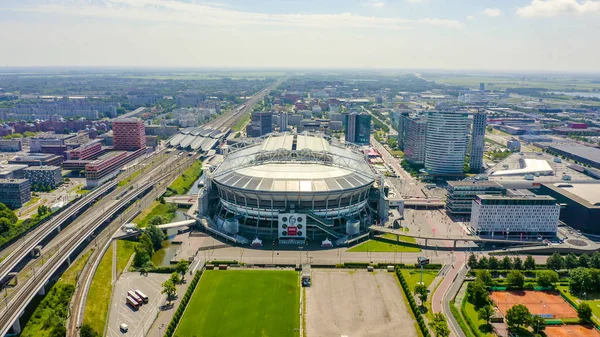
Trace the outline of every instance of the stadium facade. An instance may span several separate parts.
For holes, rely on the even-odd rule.
[[[204,192],[200,197],[199,212],[218,228],[226,233],[248,239],[277,240],[281,243],[303,243],[307,240],[329,239],[344,242],[367,232],[369,226],[386,218],[388,209],[382,178],[368,163],[364,154],[356,148],[332,144],[320,134],[301,134],[284,133],[270,135],[250,144],[246,143],[239,148],[230,148],[221,163],[210,170]]]

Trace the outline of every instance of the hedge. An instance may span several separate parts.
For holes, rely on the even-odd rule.
[[[186,292],[182,298],[181,302],[174,314],[172,319],[167,328],[165,332],[164,337],[172,337],[182,316],[195,289],[199,281],[204,269],[203,269],[196,272],[194,277],[191,282]]]
[[[397,267],[396,270],[396,274],[399,280],[403,290],[407,298],[408,298],[409,304],[413,313],[417,320],[420,329],[424,337],[431,337],[430,333],[423,319],[422,314],[417,305],[413,296],[410,288],[404,277],[401,272],[401,268]]]
[[[238,261],[234,260],[215,260],[208,263],[216,266],[221,265],[227,265],[238,264]]]
[[[484,335],[480,332],[478,327],[475,326],[475,322],[474,324],[469,317],[465,312],[465,304],[467,300],[467,297],[465,297],[462,302],[461,305],[461,313],[462,315],[465,319],[466,320],[471,332],[476,336],[479,337],[483,337]]]
[[[460,313],[459,312],[455,305],[455,301],[454,299],[450,301],[450,307],[452,315],[454,316],[461,329],[465,334],[468,337],[475,337],[470,328],[466,323],[464,319]]]

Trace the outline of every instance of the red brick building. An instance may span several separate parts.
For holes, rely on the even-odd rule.
[[[144,123],[142,120],[135,118],[125,118],[123,119],[117,119],[112,122],[112,126],[114,141],[114,149],[116,150],[133,151],[146,147],[145,128]]]

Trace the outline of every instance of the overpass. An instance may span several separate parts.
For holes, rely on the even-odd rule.
[[[414,198],[409,198],[404,200],[404,207],[415,207],[436,208],[445,207],[445,202],[441,200],[437,199]]]
[[[197,202],[197,196],[195,195],[176,195],[178,196],[173,196],[165,198],[166,203],[172,203],[180,205],[192,205]]]
[[[78,215],[80,211],[87,209],[90,204],[110,191],[117,186],[118,181],[111,181],[95,189],[86,195],[80,198],[67,208],[54,215],[46,221],[38,225],[34,229],[27,233],[23,239],[18,241],[18,245],[5,259],[0,262],[0,282],[3,282],[9,273],[29,254],[33,252],[35,247],[38,245],[56,230],[61,231],[61,226]]]
[[[51,278],[65,262],[70,263],[71,254],[75,252],[80,245],[91,237],[98,228],[111,220],[114,216],[119,214],[141,195],[154,188],[154,181],[148,181],[131,190],[112,207],[98,217],[93,218],[87,223],[83,225],[75,235],[71,235],[63,239],[57,252],[53,255],[41,266],[36,271],[34,277],[29,278],[23,285],[19,287],[5,307],[0,313],[0,336],[4,336],[12,326],[15,332],[19,333],[21,328],[18,320],[31,300],[38,294],[45,294],[44,288]]]
[[[399,230],[380,226],[370,226],[369,229],[372,232],[386,233],[396,235],[398,242],[400,236],[411,237],[417,239],[425,240],[425,246],[428,246],[428,240],[454,241],[454,248],[456,248],[457,241],[458,242],[493,243],[515,244],[528,245],[540,245],[540,243],[536,241],[528,241],[509,239],[482,238],[477,236],[447,235],[446,236],[440,235],[427,235],[413,234]]]

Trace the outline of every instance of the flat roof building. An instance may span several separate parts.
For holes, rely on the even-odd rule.
[[[547,237],[552,237],[556,236],[559,219],[560,207],[556,200],[549,196],[510,196],[488,195],[479,195],[472,203],[471,227],[478,235],[519,238],[523,240],[531,239],[536,240],[538,236]]]
[[[580,162],[580,163],[589,165],[596,168],[600,168],[600,149],[593,147],[586,146],[580,145],[552,145],[548,147],[548,151],[557,153],[558,155],[562,155]]]
[[[61,156],[50,154],[46,154],[30,153],[30,154],[23,156],[16,157],[8,161],[9,164],[22,164],[30,166],[60,166],[63,161],[63,157]]]
[[[27,179],[0,179],[0,201],[10,208],[13,209],[20,208],[31,199],[30,184]]]
[[[506,194],[506,188],[497,182],[493,181],[448,181],[447,191],[448,191],[446,202],[446,210],[449,214],[456,215],[471,215],[472,202],[479,195],[502,195]]]
[[[61,168],[56,166],[34,166],[24,169],[24,177],[30,181],[30,185],[39,189],[43,187],[55,188],[57,186],[62,183]]]
[[[0,179],[23,179],[24,177],[24,170],[28,167],[27,165],[15,164],[8,164],[6,165],[0,165]]]
[[[115,150],[132,151],[138,150],[146,147],[145,128],[144,123],[142,120],[135,118],[125,118],[121,119],[115,119],[112,123],[112,128],[114,140],[113,141]]]
[[[588,183],[564,183],[542,184],[537,194],[550,196],[556,199],[561,206],[560,219],[568,225],[587,233],[596,234],[600,234],[600,182],[592,182]]]

